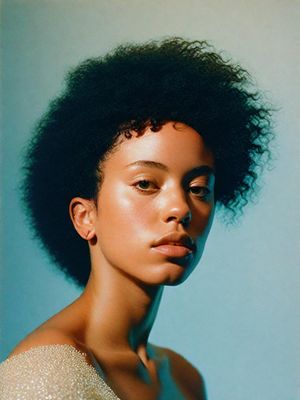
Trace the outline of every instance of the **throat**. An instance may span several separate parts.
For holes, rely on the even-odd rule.
[[[147,344],[147,347],[142,347],[137,353],[137,354],[139,361],[139,371],[141,371],[142,377],[145,382],[149,384],[158,383],[158,368],[159,370],[158,360],[155,353],[154,348],[149,344]]]

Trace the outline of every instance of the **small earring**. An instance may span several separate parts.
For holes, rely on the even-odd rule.
[[[87,239],[90,233],[90,230],[89,230],[86,235],[85,238]]]

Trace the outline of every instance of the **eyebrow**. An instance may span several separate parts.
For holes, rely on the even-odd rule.
[[[155,168],[168,172],[170,170],[169,169],[166,165],[159,162],[152,161],[148,160],[138,160],[134,162],[126,165],[126,167],[137,166]],[[214,169],[211,167],[207,165],[202,165],[196,167],[189,171],[187,175],[197,176],[202,175],[214,175],[215,173]]]

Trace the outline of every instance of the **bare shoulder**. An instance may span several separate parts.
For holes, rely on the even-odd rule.
[[[194,366],[185,358],[181,355],[171,349],[154,346],[161,356],[167,357],[170,367],[172,374],[179,385],[184,391],[184,392],[188,394],[189,398],[193,398],[201,400],[206,400],[205,385],[204,380],[202,376],[195,366]]]
[[[8,358],[25,352],[36,347],[41,346],[58,344],[65,345],[69,345],[82,352],[87,353],[83,345],[76,340],[61,329],[50,327],[39,327],[34,331],[27,336],[21,341],[17,345],[9,355]],[[88,356],[86,356],[86,361],[90,364],[90,360]]]

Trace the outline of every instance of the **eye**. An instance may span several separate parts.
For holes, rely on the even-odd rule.
[[[140,180],[133,184],[133,187],[138,190],[140,191],[147,192],[157,188],[157,187],[154,183],[149,180],[145,179],[141,180]]]
[[[189,189],[193,195],[194,195],[202,199],[205,199],[210,195],[211,191],[210,189],[205,186],[191,186]]]

